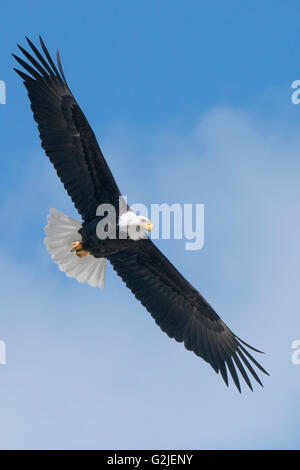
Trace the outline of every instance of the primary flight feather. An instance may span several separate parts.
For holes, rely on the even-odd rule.
[[[45,242],[54,262],[69,276],[93,286],[104,287],[106,259],[110,262],[115,270],[135,296],[150,313],[162,330],[209,363],[217,373],[221,374],[227,386],[229,372],[238,390],[242,391],[238,371],[252,391],[252,386],[249,375],[262,385],[255,368],[266,374],[265,370],[247,350],[259,351],[243,341],[232,332],[203,297],[176,269],[145,234],[153,226],[148,219],[135,215],[125,203],[88,122],[68,87],[57,52],[57,67],[40,37],[42,54],[28,38],[28,44],[34,55],[18,46],[27,61],[13,55],[26,72],[15,69],[23,80],[30,100],[34,118],[37,123],[43,148],[82,218],[82,222],[76,221],[51,208],[45,232],[47,236]],[[97,236],[96,228],[101,218],[96,211],[101,204],[110,204],[116,209],[117,222],[115,227],[107,226],[106,231],[114,229],[118,237],[101,239]]]

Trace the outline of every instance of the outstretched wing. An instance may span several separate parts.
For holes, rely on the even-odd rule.
[[[170,337],[179,342],[184,342],[185,347],[192,351],[210,364],[216,372],[221,374],[226,384],[228,385],[228,369],[237,388],[241,392],[238,370],[252,391],[252,386],[248,373],[261,385],[261,381],[254,369],[253,365],[263,372],[268,374],[259,363],[248,352],[247,347],[255,351],[260,352],[237,337],[225,324],[198,291],[190,285],[153,243],[149,239],[133,244],[131,248],[113,255],[108,258],[115,270],[135,296],[147,309],[160,327]]]
[[[120,192],[98,144],[94,134],[86,118],[77,103],[68,86],[61,66],[59,56],[57,51],[58,70],[51,58],[41,38],[40,41],[44,57],[28,38],[27,40],[29,45],[35,56],[35,58],[20,46],[18,46],[28,62],[12,54],[28,74],[16,69],[15,70],[22,78],[27,89],[35,121],[37,122],[42,145],[46,153],[56,170],[75,206],[85,221],[94,219],[97,207],[102,203],[112,203],[117,209]]]
[[[229,371],[239,391],[241,391],[237,370],[252,390],[248,372],[262,385],[253,365],[263,372],[268,374],[250,354],[246,348],[258,351],[245,343],[230,330],[196,289],[189,284],[150,240],[143,240],[132,244],[132,248],[109,257],[110,262],[138,300],[146,307],[162,330],[179,342],[184,342],[186,348],[194,352],[210,364],[216,372],[220,372],[227,386]],[[38,126],[43,148],[53,164],[68,193],[85,222],[94,219],[99,203],[110,203],[118,207],[120,192],[100,149],[94,134],[85,117],[75,100],[68,86],[57,53],[58,71],[41,38],[40,39],[45,58],[27,38],[28,43],[36,58],[19,46],[29,63],[14,55],[16,59],[28,73],[15,69],[22,78],[27,89],[33,113]]]

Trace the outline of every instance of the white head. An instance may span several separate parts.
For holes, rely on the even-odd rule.
[[[151,231],[153,227],[151,221],[147,218],[143,216],[137,215],[133,211],[128,211],[121,215],[119,219],[119,227],[123,232],[127,232],[130,239],[135,240],[139,240],[147,237],[147,231]]]

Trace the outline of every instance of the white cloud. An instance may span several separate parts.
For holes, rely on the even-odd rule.
[[[232,387],[228,390],[209,366],[163,334],[114,273],[110,272],[104,293],[69,280],[52,265],[42,245],[42,233],[30,240],[31,226],[24,227],[2,246],[2,296],[0,336],[7,344],[7,366],[0,368],[2,379],[0,421],[6,424],[0,428],[0,441],[2,447],[165,448],[245,448],[293,447],[293,431],[299,419],[297,408],[300,368],[291,363],[291,341],[300,338],[299,287],[300,193],[300,139],[295,131],[278,134],[271,121],[261,132],[258,120],[241,111],[223,108],[214,110],[201,118],[195,128],[181,135],[177,129],[159,132],[149,137],[112,129],[104,137],[104,150],[123,191],[127,189],[130,202],[205,202],[205,247],[198,253],[184,251],[184,241],[158,243],[175,264],[215,307],[220,315],[239,336],[268,353],[258,358],[271,371],[271,377],[263,377],[265,388],[256,387],[253,394],[245,390],[241,397]],[[22,220],[32,220],[37,210],[63,201],[64,196],[52,173],[48,181],[48,166],[41,183],[34,176],[25,180],[21,196],[9,194],[1,215],[10,213],[17,200],[22,212]],[[29,251],[18,263],[18,254],[13,247],[27,231]],[[41,200],[34,196],[37,189],[46,188]]]

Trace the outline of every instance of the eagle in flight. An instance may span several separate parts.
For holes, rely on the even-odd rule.
[[[13,55],[26,72],[14,69],[23,80],[28,93],[34,118],[37,123],[42,147],[49,158],[81,217],[83,222],[76,221],[54,209],[50,209],[48,224],[45,228],[47,249],[53,260],[66,275],[94,286],[104,288],[106,260],[110,262],[113,268],[131,291],[152,316],[160,328],[171,338],[184,343],[185,347],[209,363],[216,372],[220,374],[228,387],[228,371],[237,389],[241,391],[239,373],[252,391],[252,386],[249,375],[262,385],[255,368],[266,374],[265,370],[249,352],[249,348],[257,353],[261,352],[243,341],[231,331],[201,294],[183,277],[147,236],[152,227],[151,222],[144,217],[135,214],[125,202],[99,146],[93,131],[71,92],[64,75],[57,50],[57,67],[40,37],[41,53],[30,40],[26,38],[32,53],[19,46],[24,58]],[[116,211],[116,223],[107,223],[105,227],[107,234],[114,232],[116,237],[98,237],[97,226],[102,219],[96,210],[103,204],[112,205]]]

